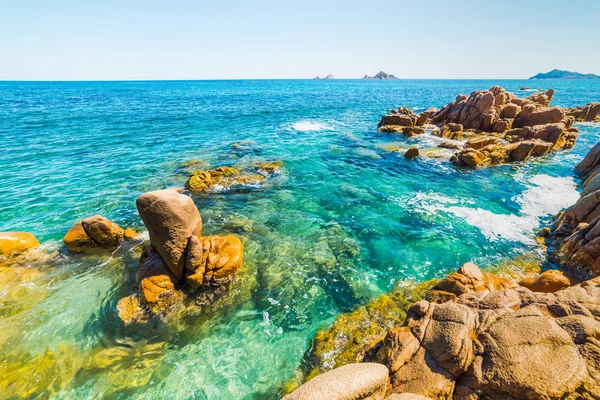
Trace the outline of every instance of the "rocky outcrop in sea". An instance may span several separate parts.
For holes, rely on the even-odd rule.
[[[540,157],[554,151],[572,148],[577,138],[578,129],[572,126],[575,121],[594,120],[600,112],[593,103],[587,106],[568,110],[558,106],[551,107],[550,103],[554,95],[554,90],[532,94],[525,98],[520,98],[496,85],[488,90],[472,92],[470,96],[460,95],[452,102],[440,109],[431,108],[418,115],[405,107],[390,111],[388,115],[383,116],[379,124],[379,132],[401,133],[406,137],[413,137],[424,134],[428,134],[448,140],[440,143],[439,147],[456,150],[450,159],[455,165],[472,168],[512,162],[524,161],[532,157]]]
[[[143,322],[155,316],[164,316],[174,309],[182,307],[182,303],[187,299],[200,303],[210,303],[223,294],[242,264],[243,248],[241,241],[236,236],[202,236],[202,218],[192,199],[172,189],[167,189],[145,193],[136,200],[137,209],[149,233],[150,243],[145,249],[140,259],[136,277],[137,287],[132,294],[120,300],[117,306],[119,317],[124,323]]]

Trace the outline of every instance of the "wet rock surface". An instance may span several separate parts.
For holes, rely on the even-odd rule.
[[[467,140],[450,159],[457,166],[473,168],[505,163],[524,161],[532,157],[541,157],[553,151],[572,148],[577,138],[578,129],[572,126],[575,121],[588,121],[597,118],[600,108],[593,103],[580,109],[567,110],[557,106],[549,106],[555,92],[551,89],[522,99],[496,85],[488,90],[472,92],[470,96],[460,95],[451,103],[438,110],[430,109],[418,115],[405,107],[401,107],[382,117],[378,125],[381,132],[400,133],[407,137],[429,134],[445,139],[457,141]],[[444,148],[453,149],[452,145]]]
[[[267,161],[263,162],[258,162],[246,167],[242,167],[238,168],[229,166],[221,166],[214,169],[197,169],[192,172],[186,184],[186,188],[195,193],[204,193],[212,191],[251,185],[257,185],[280,171],[283,165],[282,161]],[[241,150],[246,149],[238,143],[236,149]]]
[[[0,232],[0,258],[8,258],[22,253],[40,246],[39,242],[33,234],[25,232]]]
[[[68,250],[75,253],[83,252],[95,249],[114,249],[125,240],[134,240],[137,234],[130,228],[124,229],[117,224],[100,215],[95,215],[76,222],[63,238],[63,242]]]

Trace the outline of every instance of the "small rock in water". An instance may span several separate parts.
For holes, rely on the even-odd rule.
[[[420,156],[419,149],[416,147],[411,147],[404,153],[404,157],[408,159],[413,159]]]

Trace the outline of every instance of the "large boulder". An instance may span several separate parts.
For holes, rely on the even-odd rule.
[[[524,108],[516,117],[514,121],[513,126],[517,128],[528,126],[541,125],[561,122],[560,121],[565,117],[565,112],[561,107],[555,106],[556,107],[546,108],[546,107],[539,109],[528,107]]]
[[[600,393],[600,345],[596,338],[600,333],[600,277],[553,293],[536,293],[524,288],[489,291],[468,292],[442,304],[420,301],[412,306],[404,324],[389,331],[374,359],[390,369],[390,382],[393,394],[407,392],[432,398],[463,398],[468,399],[489,398],[523,399],[596,398]]]
[[[178,279],[183,279],[186,261],[186,252],[190,238],[200,236],[202,232],[202,220],[199,212],[191,198],[179,193],[173,189],[166,189],[146,193],[138,197],[136,204],[139,213],[149,233],[151,244],[161,256],[171,273]]]
[[[129,228],[125,230],[115,223],[100,215],[95,215],[76,222],[63,238],[63,241],[67,249],[72,252],[81,252],[96,248],[109,249],[113,249],[119,245],[123,240],[130,240],[135,238],[135,232]]]
[[[600,141],[589,151],[585,157],[575,168],[579,175],[581,175],[584,179],[588,177],[600,164]]]
[[[349,364],[330,371],[318,376],[301,386],[293,392],[282,399],[284,400],[382,400],[385,398],[388,384],[388,369],[383,365],[375,363],[361,363],[357,364]]]
[[[12,256],[40,246],[39,242],[33,234],[25,232],[0,232],[0,256]]]
[[[600,215],[588,223],[581,223],[577,225],[559,245],[558,254],[559,261],[565,267],[573,271],[587,275],[596,276],[600,275]],[[565,230],[565,225],[563,225],[561,230]]]

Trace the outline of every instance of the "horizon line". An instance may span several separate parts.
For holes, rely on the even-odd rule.
[[[584,79],[546,78],[544,79],[534,79],[530,78],[408,78],[386,79],[345,78],[332,78],[334,79],[316,78],[218,78],[180,79],[139,79],[135,78],[131,79],[0,79],[0,83],[13,82],[176,82],[221,81],[289,81],[293,80],[328,81],[345,81],[349,80],[364,81],[406,81],[429,80],[471,80],[475,81],[496,80],[533,80],[537,81],[552,80],[586,80]]]

